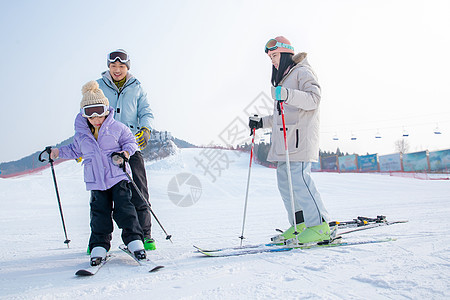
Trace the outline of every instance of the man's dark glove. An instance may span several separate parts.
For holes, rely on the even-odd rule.
[[[250,131],[250,135],[253,135],[253,129],[257,130],[263,127],[262,118],[261,119],[258,115],[254,115],[254,116],[249,117],[249,123]]]
[[[147,146],[149,138],[150,138],[150,131],[148,128],[144,127],[143,127],[135,134],[136,138],[136,141],[139,146],[140,150],[143,150]]]

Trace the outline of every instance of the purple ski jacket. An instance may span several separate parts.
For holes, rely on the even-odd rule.
[[[111,154],[114,152],[126,151],[132,156],[138,148],[134,136],[128,127],[114,119],[114,111],[110,106],[108,115],[100,128],[97,141],[91,132],[88,125],[88,120],[79,113],[75,120],[75,135],[72,143],[59,148],[59,158],[76,159],[74,158],[83,157],[84,173],[84,179],[87,190],[106,190],[123,180],[129,181],[127,177],[121,168],[112,164]],[[129,164],[126,171],[130,174]]]

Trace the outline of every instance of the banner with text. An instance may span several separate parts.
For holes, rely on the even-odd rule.
[[[353,154],[355,155],[351,155],[343,156],[339,157],[339,168],[340,172],[356,172],[358,168],[357,167],[357,155]]]
[[[418,171],[427,171],[429,170],[428,157],[428,151],[420,151],[422,152],[417,152],[413,153],[403,154],[402,161],[403,159],[403,171],[407,172]]]
[[[397,153],[395,154],[394,154],[379,156],[379,162],[380,170],[381,172],[402,171],[401,157],[401,153]]]
[[[379,167],[378,166],[378,157],[377,153],[372,155],[358,156],[358,167],[360,172],[367,172],[374,171],[378,171]]]
[[[449,170],[450,168],[450,149],[445,150],[432,152],[429,153],[429,157],[430,169],[432,171],[436,171]]]
[[[338,171],[338,160],[337,156],[328,156],[330,157],[325,157],[321,159],[321,165],[322,171]]]

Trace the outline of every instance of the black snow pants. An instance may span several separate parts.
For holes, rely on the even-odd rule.
[[[89,244],[89,249],[99,246],[103,247],[108,250],[110,249],[110,242],[112,238],[113,226],[113,219],[122,231],[122,240],[126,245],[133,240],[143,240],[143,232],[138,220],[135,208],[131,201],[131,191],[129,182],[123,180],[118,183],[109,189],[104,191],[96,190],[91,191],[91,201],[90,205],[91,223],[91,234]]]
[[[132,192],[132,197],[131,201],[135,207],[140,224],[144,234],[144,238],[151,238],[151,214],[149,206],[150,205],[148,188],[144,160],[140,151],[136,151],[134,155],[129,158],[129,162],[132,172],[132,177],[137,186],[141,192],[145,199],[144,201],[135,190],[134,186],[131,186]]]

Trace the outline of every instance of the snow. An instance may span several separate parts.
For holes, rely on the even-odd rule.
[[[221,159],[223,169],[220,174],[212,166],[208,170],[217,177],[215,182],[212,176],[199,166],[199,159],[206,163],[205,149],[184,149],[175,155],[147,165],[152,207],[168,233],[172,235],[173,244],[165,240],[165,235],[154,221],[153,232],[157,242],[157,250],[148,253],[150,258],[166,267],[155,273],[148,273],[117,248],[121,244],[120,230],[115,229],[112,244],[113,258],[92,278],[78,278],[74,275],[77,270],[88,265],[86,250],[89,234],[89,193],[85,191],[80,164],[70,160],[55,167],[70,246],[66,246],[50,169],[31,175],[0,180],[0,299],[42,299],[81,298],[116,299],[126,296],[141,299],[350,299],[450,299],[450,228],[446,223],[450,218],[450,181],[422,180],[375,174],[312,173],[332,218],[336,220],[350,220],[357,216],[387,215],[388,220],[409,220],[408,223],[382,227],[350,234],[346,238],[350,240],[365,240],[388,237],[397,238],[394,242],[334,248],[326,248],[222,258],[203,257],[193,251],[192,244],[212,248],[230,245],[238,246],[240,240],[249,155],[235,151],[209,150],[208,155]],[[288,226],[286,214],[276,186],[276,171],[253,163],[244,244],[252,244],[268,241],[276,228],[284,229]],[[176,206],[168,197],[168,184],[175,175],[183,172],[194,174],[201,182],[201,196],[194,205],[187,207]],[[180,189],[182,194],[188,189]]]

